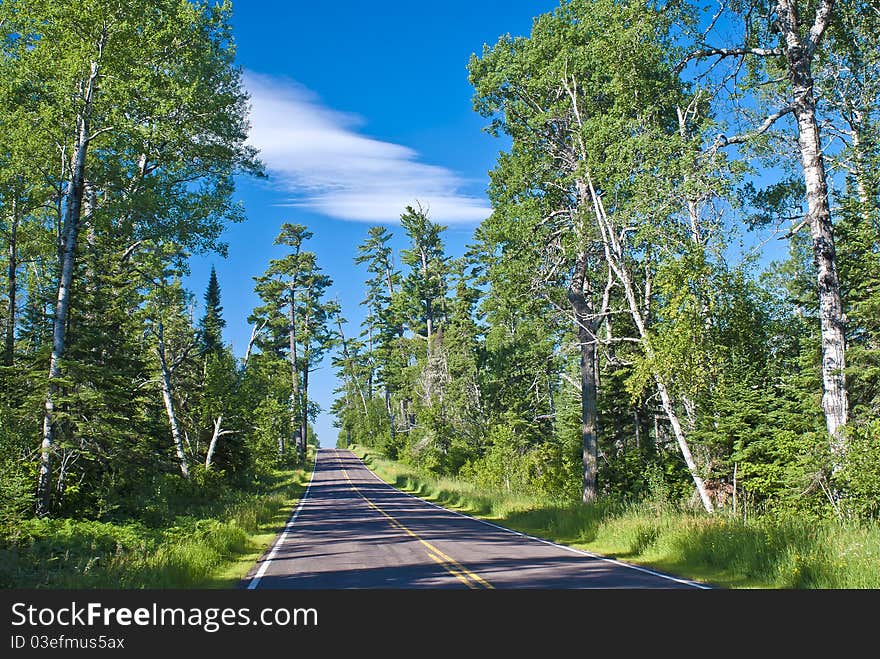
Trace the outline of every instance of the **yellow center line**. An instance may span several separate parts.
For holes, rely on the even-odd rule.
[[[428,551],[429,556],[454,576],[465,583],[469,588],[473,589],[478,587],[475,583],[487,589],[495,589],[492,585],[484,579],[466,568],[453,558],[441,551],[435,546],[421,537],[385,511],[364,495],[351,479],[346,469],[342,466],[342,471],[350,485],[367,504],[386,518],[394,526],[420,542]]]
[[[478,589],[478,586],[472,583],[467,577],[456,570],[441,558],[432,552],[428,551],[426,552],[429,557],[440,565],[454,576],[463,582],[469,589]]]

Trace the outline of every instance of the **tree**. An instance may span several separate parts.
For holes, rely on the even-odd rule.
[[[581,431],[583,450],[583,500],[588,503],[597,497],[597,360],[598,330],[609,314],[612,287],[619,287],[649,362],[654,360],[646,310],[650,309],[651,247],[629,242],[637,226],[662,227],[677,209],[666,206],[671,186],[681,173],[664,169],[664,162],[676,162],[679,137],[675,111],[683,96],[683,85],[671,69],[670,23],[677,14],[634,3],[565,2],[555,12],[537,18],[529,38],[504,37],[492,48],[485,47],[482,58],[472,57],[470,66],[476,109],[493,120],[490,130],[506,132],[514,140],[510,153],[502,155],[493,174],[494,204],[514,220],[526,219],[543,240],[546,252],[531,268],[542,274],[540,288],[564,286],[576,329],[580,360]],[[695,485],[708,511],[712,507],[691,454],[663,373],[655,368],[653,379]],[[636,271],[646,274],[642,291],[637,290]]]
[[[410,241],[410,247],[402,251],[401,256],[402,262],[411,269],[402,284],[407,325],[414,334],[424,339],[426,348],[426,354],[430,357],[435,334],[445,315],[446,279],[448,272],[443,245],[440,235],[445,228],[429,220],[427,211],[419,205],[417,209],[407,205],[405,212],[401,214],[400,221]]]
[[[309,438],[309,420],[320,410],[314,409],[308,395],[310,374],[321,362],[325,354],[333,345],[335,336],[330,325],[332,321],[331,314],[334,307],[333,302],[325,303],[323,299],[327,289],[333,284],[332,279],[322,273],[312,257],[304,273],[299,302],[301,306],[298,316],[301,322],[300,341],[303,347],[302,364],[301,415],[301,433],[300,454],[304,457]]]
[[[834,0],[805,3],[794,0],[773,0],[769,2],[749,2],[730,9],[730,19],[738,20],[742,41],[729,47],[710,43],[717,20],[713,21],[708,30],[698,36],[696,46],[684,61],[735,60],[739,68],[744,60],[749,60],[752,76],[748,77],[748,92],[760,99],[763,95],[756,91],[771,88],[780,98],[759,124],[732,136],[719,134],[715,142],[715,149],[753,142],[785,117],[792,116],[796,129],[796,156],[799,160],[804,187],[807,212],[805,224],[809,227],[815,268],[822,351],[821,369],[823,398],[822,403],[832,455],[832,471],[838,470],[845,448],[844,427],[848,420],[849,404],[845,375],[845,325],[829,192],[829,181],[817,108],[818,92],[814,68],[820,59],[826,31],[838,12]]]
[[[205,312],[200,322],[200,326],[203,352],[211,354],[219,354],[224,347],[222,333],[226,323],[222,316],[223,309],[220,303],[220,289],[215,270],[212,266],[207,289],[204,296]]]
[[[298,342],[297,293],[302,283],[303,273],[307,270],[314,254],[302,250],[303,243],[314,235],[304,225],[284,223],[274,244],[288,246],[292,251],[280,259],[271,260],[266,274],[255,279],[257,283],[255,290],[264,302],[264,306],[256,308],[251,320],[260,320],[270,328],[270,340],[277,354],[282,353],[286,344],[291,386],[289,409],[291,429],[295,432],[293,442],[298,451],[302,440],[301,430],[304,411],[301,405],[301,377],[299,359],[297,354]],[[279,455],[285,451],[284,438],[279,436]],[[267,342],[263,340],[257,344],[265,348]],[[286,312],[282,311],[282,305],[286,307]]]
[[[364,331],[370,345],[370,365],[375,364],[376,385],[382,383],[384,390],[384,399],[388,423],[389,440],[393,442],[396,422],[391,398],[403,386],[402,373],[404,366],[398,349],[403,339],[404,329],[398,308],[395,304],[401,284],[401,275],[394,267],[393,251],[389,245],[392,234],[380,225],[369,228],[367,238],[358,248],[355,264],[367,264],[367,272],[371,275],[366,281],[366,296],[362,304],[367,307]],[[368,392],[372,392],[373,371],[371,370]]]
[[[308,438],[308,418],[313,414],[308,398],[309,374],[318,364],[333,340],[328,327],[328,309],[322,299],[332,280],[321,272],[314,253],[303,249],[303,244],[314,235],[302,224],[284,223],[274,243],[290,248],[291,252],[278,259],[272,259],[265,274],[255,279],[257,283],[255,289],[264,304],[254,310],[250,321],[262,323],[267,329],[257,341],[263,352],[270,352],[288,362],[290,388],[289,411],[295,446],[300,457],[304,456]],[[279,436],[279,453],[284,453],[283,438]]]
[[[178,459],[181,475],[185,478],[189,477],[191,460],[187,453],[176,400],[175,376],[177,371],[196,355],[199,344],[198,337],[188,318],[188,296],[181,286],[179,280],[167,280],[171,272],[166,271],[160,275],[148,313],[151,323],[149,331],[154,341],[154,350],[160,373],[160,386],[163,402],[167,416],[173,445]]]
[[[232,65],[234,47],[229,27],[231,6],[170,0],[131,3],[90,1],[65,5],[47,2],[14,0],[3,3],[4,14],[28,45],[14,63],[18,79],[30,82],[31,111],[40,118],[38,129],[42,142],[52,141],[62,156],[60,170],[44,163],[57,197],[59,224],[58,271],[40,453],[37,506],[39,515],[49,514],[53,455],[59,430],[57,418],[68,345],[69,314],[76,294],[80,238],[108,231],[117,237],[115,248],[123,256],[149,241],[169,240],[197,249],[214,249],[224,222],[241,220],[241,209],[230,202],[234,172],[260,173],[254,150],[245,145],[247,125],[239,70]],[[45,153],[31,153],[36,160]]]

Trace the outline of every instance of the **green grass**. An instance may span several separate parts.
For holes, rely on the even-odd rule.
[[[720,512],[711,517],[701,513],[677,510],[673,506],[647,503],[629,504],[602,502],[592,506],[562,505],[549,501],[482,490],[469,483],[453,479],[434,479],[398,463],[384,459],[375,452],[354,446],[354,450],[385,482],[435,503],[542,538],[716,586],[729,588],[814,589],[880,589],[880,523],[861,524],[831,520],[812,520],[793,518],[754,517],[744,520]]]
[[[293,506],[304,490],[310,464],[304,469],[277,471],[256,492],[224,492],[215,502],[192,507],[194,511],[157,522],[129,521],[86,521],[70,519],[27,519],[7,531],[0,540],[0,588],[231,588],[236,586],[283,526]]]

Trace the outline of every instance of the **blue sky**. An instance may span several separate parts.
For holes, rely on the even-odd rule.
[[[450,1],[426,4],[394,1],[369,3],[341,0],[331,3],[238,0],[234,5],[233,25],[240,63],[253,104],[251,141],[260,148],[269,174],[268,181],[239,180],[236,196],[244,203],[248,220],[227,228],[228,258],[212,255],[193,257],[187,285],[201,300],[212,264],[217,270],[227,325],[224,338],[241,355],[251,334],[246,319],[256,303],[253,277],[263,272],[271,259],[283,253],[272,244],[282,222],[306,223],[315,234],[308,247],[317,254],[319,264],[335,282],[329,295],[338,299],[349,322],[348,333],[357,335],[366,274],[352,261],[371,224],[387,224],[395,234],[397,248],[405,243],[395,226],[404,206],[418,199],[429,206],[432,219],[448,226],[445,238],[449,254],[459,255],[471,238],[474,227],[489,213],[485,192],[489,171],[504,143],[482,131],[486,121],[473,111],[466,67],[470,54],[481,52],[484,43],[494,44],[501,34],[528,35],[533,17],[557,7],[557,1],[496,0]],[[329,362],[310,379],[310,395],[324,410],[329,409],[337,383]],[[328,414],[322,413],[314,427],[323,446],[335,446],[338,432]]]

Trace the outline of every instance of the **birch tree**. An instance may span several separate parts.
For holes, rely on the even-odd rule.
[[[41,439],[37,505],[39,515],[49,514],[52,461],[58,429],[56,418],[68,345],[69,316],[77,285],[77,267],[81,238],[106,232],[116,237],[120,256],[148,241],[172,240],[195,249],[222,248],[217,239],[225,222],[241,220],[241,209],[230,201],[234,171],[260,172],[253,150],[243,144],[246,138],[245,95],[240,86],[240,72],[232,65],[233,47],[228,22],[232,7],[227,2],[214,6],[172,0],[106,3],[88,0],[60,5],[52,2],[12,0],[3,7],[14,14],[34,42],[18,64],[23,76],[33,82],[40,131],[52,139],[63,163],[58,184],[58,272]]]
[[[638,332],[636,339],[655,366],[646,310],[650,308],[650,267],[637,269],[648,274],[640,291],[633,270],[644,250],[636,251],[629,238],[640,224],[660,227],[679,211],[663,199],[680,172],[667,168],[661,158],[673,156],[678,139],[676,103],[685,104],[683,85],[672,72],[668,35],[674,15],[637,4],[602,2],[570,2],[536,20],[530,38],[502,38],[496,46],[471,61],[471,79],[477,89],[476,108],[493,119],[491,130],[507,132],[515,141],[510,155],[502,157],[494,175],[513,189],[506,193],[514,204],[530,197],[542,205],[543,223],[557,222],[549,241],[569,245],[567,294],[576,325],[581,356],[581,381],[584,501],[591,501],[597,496],[596,330],[605,319],[612,287],[619,286]],[[713,510],[697,466],[693,459],[663,372],[655,369],[654,380],[683,457],[706,510]]]
[[[836,471],[845,451],[844,427],[848,421],[849,404],[845,374],[845,322],[834,235],[828,170],[818,106],[820,101],[815,68],[827,43],[826,34],[840,7],[832,0],[808,3],[797,0],[771,0],[767,2],[749,2],[729,8],[723,3],[684,61],[701,63],[704,69],[713,67],[721,60],[731,60],[734,72],[747,63],[755,73],[746,92],[762,88],[773,90],[776,94],[754,94],[757,99],[776,98],[776,104],[767,108],[763,118],[734,135],[718,134],[714,148],[751,143],[787,117],[794,121],[796,150],[805,191],[806,215],[804,224],[809,229],[815,266],[821,340],[822,403],[832,456],[832,471]],[[720,38],[719,20],[723,15],[738,27],[739,43],[724,43],[713,41]]]
[[[159,382],[163,404],[168,420],[172,444],[177,458],[181,475],[185,478],[189,478],[192,449],[185,445],[185,435],[180,419],[177,389],[175,379],[178,370],[197,355],[199,346],[198,337],[188,316],[189,297],[181,286],[179,280],[168,280],[169,273],[163,272],[157,284],[148,312],[151,322],[149,328],[159,372]]]

